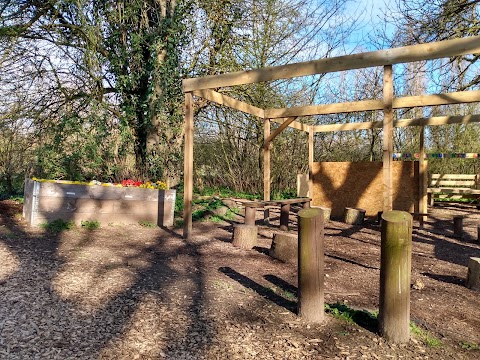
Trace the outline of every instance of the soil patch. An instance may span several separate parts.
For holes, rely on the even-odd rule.
[[[309,324],[296,317],[297,269],[293,266],[267,256],[274,232],[278,231],[278,214],[273,211],[271,226],[259,225],[259,245],[253,250],[236,249],[231,243],[233,224],[244,221],[241,217],[229,222],[194,222],[193,240],[186,242],[181,238],[181,231],[137,226],[107,226],[91,231],[79,228],[55,234],[27,226],[21,218],[21,205],[12,201],[0,201],[0,358],[9,359],[278,359],[381,359],[392,358],[415,359],[476,359],[480,357],[477,347],[480,342],[480,294],[464,287],[469,256],[480,257],[480,244],[476,241],[480,212],[474,206],[442,204],[433,208],[424,229],[415,221],[412,266],[411,318],[430,338],[414,336],[408,344],[400,346],[388,344],[373,329],[327,315],[323,324]],[[380,240],[379,225],[372,221],[358,227],[331,220],[325,228],[325,272],[326,302],[332,306],[340,302],[353,309],[376,311],[378,307]],[[453,236],[453,220],[454,215],[464,215],[465,238],[459,239]],[[295,217],[292,213],[291,233],[296,233]],[[440,340],[442,345],[434,346],[431,338]]]

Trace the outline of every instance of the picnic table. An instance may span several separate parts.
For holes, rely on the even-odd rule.
[[[245,208],[245,225],[255,225],[255,216],[257,208],[264,208],[268,206],[280,206],[281,211],[280,214],[280,230],[288,230],[288,224],[291,204],[302,204],[303,208],[309,208],[310,206],[311,198],[295,198],[293,199],[270,200],[268,201],[253,201],[243,200],[239,201]]]

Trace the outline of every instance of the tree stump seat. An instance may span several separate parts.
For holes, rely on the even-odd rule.
[[[242,224],[238,224],[234,226],[234,228],[232,244],[237,247],[245,249],[251,249],[256,246],[257,242],[257,238],[258,232],[257,226],[253,225]]]
[[[346,207],[344,211],[344,222],[347,224],[355,225],[359,225],[363,224],[364,219],[366,211],[366,210],[358,208],[354,208]]]
[[[468,265],[468,271],[466,281],[466,287],[473,290],[480,291],[480,258],[472,257],[470,257]]]
[[[279,232],[274,234],[270,250],[269,255],[274,258],[282,261],[286,263],[297,264],[298,262],[298,239],[296,235],[282,232]]]

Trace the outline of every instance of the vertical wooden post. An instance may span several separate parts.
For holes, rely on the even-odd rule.
[[[418,191],[419,197],[419,201],[418,208],[420,213],[427,213],[428,209],[427,204],[427,170],[425,158],[425,143],[424,139],[425,135],[425,128],[423,125],[420,130],[420,142],[419,165],[419,187]],[[424,216],[420,216],[420,227],[423,228],[426,217]]]
[[[409,213],[402,211],[387,211],[382,214],[381,231],[381,257],[380,280],[379,327],[380,334],[389,341],[396,343],[403,343],[409,341],[410,303],[411,259],[412,243],[412,217]]]
[[[312,322],[321,322],[324,318],[324,223],[323,212],[317,208],[312,208],[308,209],[303,209],[298,212],[298,315]]]
[[[392,65],[384,65],[383,92],[384,109],[383,130],[383,212],[392,210],[392,169],[391,165],[392,161],[393,145],[393,111],[392,107],[393,101],[393,76]]]
[[[270,150],[270,141],[267,141],[270,135],[270,119],[264,119],[264,201],[270,201],[271,177]],[[264,214],[264,222],[267,226],[269,223],[269,208],[265,205]]]
[[[453,221],[453,226],[454,236],[458,237],[459,238],[463,238],[464,233],[463,230],[463,224],[464,216],[454,216]]]
[[[307,196],[313,199],[313,173],[314,151],[314,131],[313,126],[309,126],[308,150],[308,158],[309,180],[309,190]]]
[[[185,93],[185,119],[184,158],[184,228],[183,235],[184,239],[190,239],[192,231],[192,210],[193,188],[193,135],[194,127],[193,98],[192,93]]]
[[[281,204],[280,224],[280,230],[285,231],[289,230],[288,229],[289,218],[290,212],[290,204],[286,203],[287,204]]]

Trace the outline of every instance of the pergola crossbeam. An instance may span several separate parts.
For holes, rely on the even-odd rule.
[[[276,137],[296,119],[296,117],[291,117],[286,119],[285,119],[278,128],[265,139],[265,141],[264,145],[266,145],[276,138]]]
[[[259,117],[260,118],[264,118],[265,111],[262,109],[249,104],[218,92],[213,90],[206,89],[202,90],[198,90],[191,92],[196,96],[211,101],[220,105],[223,105],[236,110]]]
[[[200,78],[183,79],[183,91],[187,92],[195,90],[249,84],[311,75],[363,68],[421,61],[476,53],[480,53],[480,36],[471,36],[473,37],[460,38],[431,43],[420,44],[384,50],[342,56],[284,65],[217,75],[213,75]]]
[[[294,116],[329,115],[331,114],[359,112],[364,111],[383,110],[383,100],[362,100],[362,101],[315,105],[311,106],[302,106],[289,108],[275,109],[265,109],[265,116],[272,119]],[[467,91],[428,95],[412,96],[394,98],[392,105],[393,109],[443,105],[447,105],[465,103],[480,102],[480,90]]]

